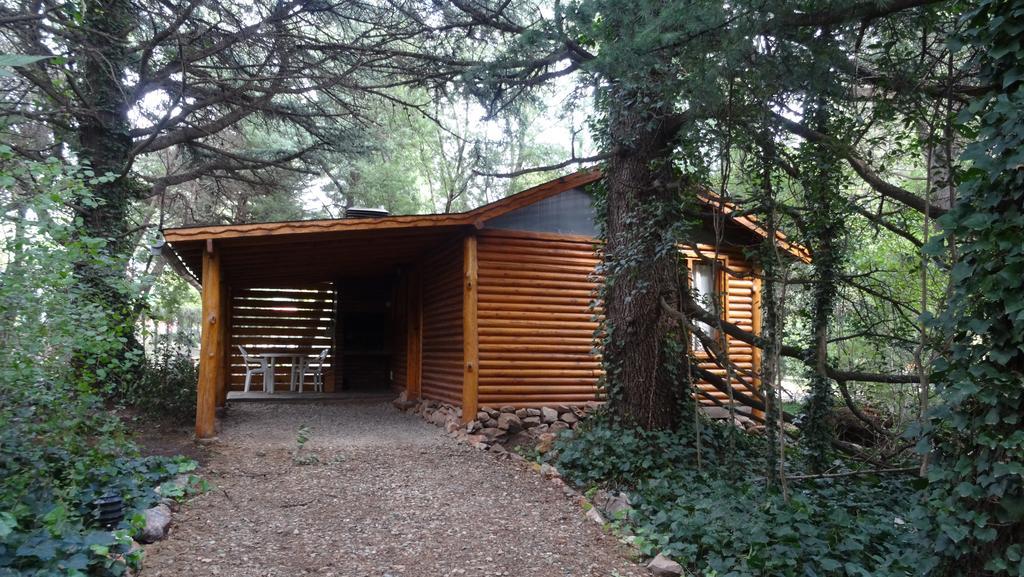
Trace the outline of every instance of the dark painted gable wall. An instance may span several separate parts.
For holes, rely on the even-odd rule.
[[[575,188],[489,220],[485,224],[485,228],[591,236],[596,236],[597,232],[594,222],[594,210],[590,195],[580,189]]]

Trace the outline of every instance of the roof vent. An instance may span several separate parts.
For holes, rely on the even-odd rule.
[[[380,218],[389,216],[389,211],[382,207],[373,208],[357,207],[350,207],[345,210],[345,218]]]

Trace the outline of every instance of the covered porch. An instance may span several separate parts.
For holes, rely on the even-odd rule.
[[[201,284],[202,318],[196,432],[198,438],[215,436],[217,408],[231,401],[284,399],[333,400],[394,396],[404,390],[416,397],[423,377],[424,315],[430,327],[426,347],[431,356],[425,375],[455,403],[462,403],[463,362],[462,305],[463,248],[475,228],[444,222],[442,217],[394,217],[332,221],[317,221],[184,229],[165,231],[173,262]]]

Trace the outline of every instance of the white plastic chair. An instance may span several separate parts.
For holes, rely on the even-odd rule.
[[[240,350],[245,368],[246,373],[245,374],[244,389],[245,393],[250,391],[251,379],[254,374],[265,374],[262,361],[255,361],[259,366],[252,367],[253,360],[242,346],[238,344],[238,349]]]
[[[302,392],[304,388],[305,377],[311,373],[313,377],[314,392],[323,392],[323,371],[325,364],[325,360],[330,350],[325,348],[319,354],[316,359],[317,365],[313,368],[309,359],[303,357],[299,371],[298,386],[298,391]]]

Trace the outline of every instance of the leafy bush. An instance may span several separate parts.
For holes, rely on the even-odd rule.
[[[198,367],[185,348],[169,345],[162,345],[157,347],[155,358],[149,358],[144,365],[139,378],[126,384],[120,395],[122,401],[147,413],[174,418],[185,418],[195,414],[196,400],[196,390],[198,379]]]
[[[125,437],[120,422],[103,409],[99,396],[49,383],[11,385],[8,381],[0,385],[0,568],[0,575],[60,574],[65,575],[121,575],[136,555],[130,555],[130,537],[142,527],[140,511],[153,505],[159,497],[154,490],[162,481],[195,468],[195,463],[181,458],[141,457]],[[125,503],[126,518],[113,532],[95,526],[93,501],[107,494],[119,495]]]
[[[699,574],[739,576],[890,576],[920,575],[932,564],[920,539],[922,523],[915,506],[916,490],[907,479],[867,475],[793,482],[787,498],[765,488],[762,440],[739,434],[734,455],[721,440],[726,431],[715,426],[707,426],[701,470],[696,469],[696,451],[677,434],[620,428],[601,418],[558,440],[555,459],[562,474],[581,488],[601,487],[628,491],[634,510],[625,529],[635,535],[634,543],[646,556],[664,552]],[[804,456],[796,449],[789,457],[795,470],[803,464]]]
[[[153,504],[157,496],[152,489],[165,479],[195,466],[194,462],[164,458],[142,458],[125,435],[121,422],[104,408],[111,382],[119,382],[134,369],[136,360],[117,355],[125,339],[106,312],[85,295],[76,281],[76,267],[117,266],[106,250],[106,241],[81,234],[81,222],[71,207],[96,204],[87,187],[105,178],[92,176],[87,167],[67,168],[54,159],[36,163],[13,160],[10,149],[0,144],[0,193],[6,206],[17,206],[19,210],[0,213],[0,223],[14,234],[0,236],[0,251],[5,257],[0,286],[0,576],[27,575],[105,576],[122,575],[140,554],[130,552],[130,536],[138,530],[142,518],[137,512]],[[109,492],[123,497],[128,518],[112,531],[95,527],[93,501]],[[110,290],[129,290],[111,285]]]

